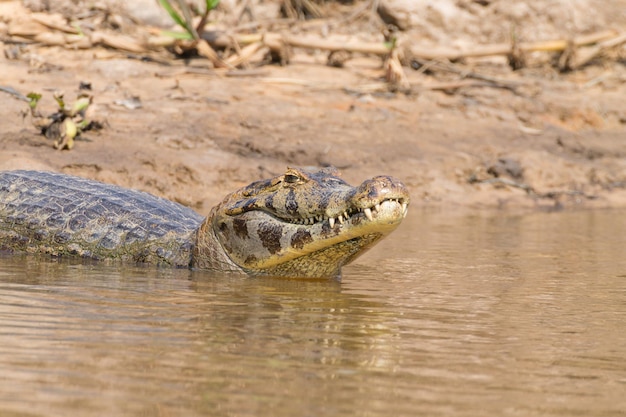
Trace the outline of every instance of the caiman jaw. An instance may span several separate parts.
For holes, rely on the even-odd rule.
[[[336,216],[328,217],[325,213],[307,218],[285,219],[284,220],[294,224],[305,225],[312,225],[316,223],[328,221],[330,227],[333,228],[336,223],[344,224],[346,221],[350,220],[352,216],[363,213],[368,220],[373,221],[374,219],[374,215],[378,213],[381,209],[381,204],[388,201],[394,202],[400,204],[402,208],[404,218],[408,209],[408,202],[401,198],[393,199],[385,200],[372,206],[363,208],[353,207],[348,208],[342,213]]]
[[[260,183],[255,183],[229,196],[216,208],[210,220],[216,237],[232,261],[249,274],[300,277],[321,277],[338,276],[342,266],[350,262],[396,228],[407,214],[409,196],[405,186],[397,180],[386,176],[376,177],[366,181],[357,187],[353,187],[334,175],[334,171],[321,171],[314,173],[289,168],[285,175]]]

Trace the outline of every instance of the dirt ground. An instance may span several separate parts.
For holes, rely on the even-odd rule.
[[[206,59],[176,60],[172,54],[162,50],[159,62],[143,59],[129,53],[99,46],[83,50],[28,42],[17,43],[4,33],[0,47],[0,86],[13,88],[23,94],[35,91],[42,93],[41,110],[55,111],[53,91],[62,91],[72,101],[81,82],[91,83],[94,101],[89,114],[104,123],[104,129],[86,132],[72,150],[59,151],[34,128],[29,118],[22,115],[28,104],[0,91],[0,169],[45,169],[83,176],[142,190],[183,203],[204,214],[227,193],[254,180],[281,173],[287,166],[337,166],[345,179],[354,184],[377,174],[390,174],[403,180],[411,190],[412,206],[527,209],[626,207],[626,63],[623,45],[615,56],[601,58],[578,70],[562,74],[547,63],[538,63],[514,72],[502,57],[466,61],[459,67],[518,83],[515,89],[477,83],[443,91],[434,87],[437,83],[459,80],[459,74],[434,75],[407,67],[403,68],[415,90],[408,94],[369,88],[385,82],[381,58],[373,56],[356,56],[341,68],[326,66],[326,52],[295,49],[288,65],[264,65],[254,70],[229,72],[207,69]],[[0,1],[0,20],[5,28],[21,14],[32,13],[17,1]],[[605,15],[624,20],[625,1],[601,2]],[[359,6],[357,2],[328,8],[344,12]],[[128,98],[138,98],[141,108],[126,107]],[[363,23],[362,30],[371,30],[372,18]]]

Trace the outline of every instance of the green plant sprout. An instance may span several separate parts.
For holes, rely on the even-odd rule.
[[[57,111],[47,116],[44,115],[36,108],[43,95],[32,92],[26,95],[29,101],[29,107],[33,125],[40,130],[46,138],[54,140],[54,147],[59,150],[64,149],[72,149],[74,145],[74,139],[80,135],[82,131],[88,130],[93,127],[91,122],[87,120],[85,114],[89,106],[92,102],[93,97],[87,94],[81,93],[76,100],[71,106],[67,106],[62,93],[55,93],[54,98],[58,107]]]
[[[191,9],[185,0],[159,0],[159,3],[169,15],[174,22],[183,29],[183,32],[163,31],[163,33],[176,39],[185,40],[198,40],[207,22],[209,13],[218,6],[220,0],[205,0],[205,9],[197,26],[194,27]]]

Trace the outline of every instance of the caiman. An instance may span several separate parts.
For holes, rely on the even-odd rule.
[[[336,170],[327,168],[317,171],[288,168],[284,174],[265,180],[256,181],[227,196],[213,208],[206,219],[187,207],[143,192],[58,173],[31,171],[0,172],[0,251],[43,253],[58,256],[78,256],[102,260],[112,260],[260,275],[299,277],[338,277],[342,268],[395,229],[406,215],[410,198],[407,189],[400,181],[388,176],[376,176],[354,188],[339,177]]]

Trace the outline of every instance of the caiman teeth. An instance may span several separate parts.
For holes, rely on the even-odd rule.
[[[290,221],[293,223],[303,225],[313,225],[328,220],[330,228],[334,228],[335,224],[343,224],[351,218],[354,214],[362,212],[368,220],[373,221],[373,214],[381,210],[381,203],[377,203],[373,206],[368,208],[349,208],[339,215],[332,217],[328,217],[322,214],[313,216],[306,218],[294,219]],[[389,200],[401,204],[403,217],[406,217],[408,210],[408,203],[401,199],[391,199]]]
[[[370,208],[366,208],[365,207],[364,212],[367,218],[371,221],[373,220],[372,211]]]

